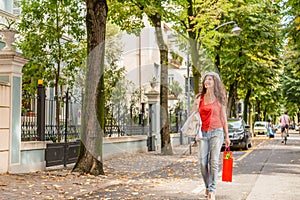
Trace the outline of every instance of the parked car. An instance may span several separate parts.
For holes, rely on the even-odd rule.
[[[227,120],[228,126],[229,137],[231,144],[229,145],[233,148],[241,148],[247,150],[252,146],[252,134],[250,131],[250,126],[245,123],[243,119],[239,119],[231,118]],[[223,145],[223,149],[225,146],[225,142]]]
[[[254,124],[254,128],[253,133],[254,131],[254,136],[261,135],[267,135],[267,122],[263,121],[256,121]]]

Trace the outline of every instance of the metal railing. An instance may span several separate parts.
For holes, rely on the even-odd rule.
[[[21,137],[22,141],[31,141],[46,140],[55,142],[66,141],[75,141],[80,138],[81,106],[81,102],[79,102],[74,98],[68,92],[60,99],[52,97],[46,98],[43,87],[39,87],[37,88],[43,91],[34,96],[24,95],[22,100],[24,109],[22,109],[21,126]],[[108,115],[113,108],[108,107],[106,111],[106,116],[104,132],[104,137],[115,137],[135,135],[149,135],[149,127],[146,120],[143,112],[139,117],[138,122],[134,122],[129,116],[132,116],[132,113],[116,113],[117,118],[115,119],[112,115]],[[186,119],[186,112],[177,110],[169,113],[169,127],[171,133],[178,133],[180,128]],[[56,107],[57,103],[60,107],[59,122],[56,119]]]
[[[80,138],[80,116],[76,116],[81,114],[81,102],[79,102],[74,98],[67,92],[60,100],[58,98],[54,98],[53,95],[48,98],[46,98],[44,87],[38,87],[38,95],[29,95],[23,94],[22,104],[23,104],[22,114],[21,121],[21,141],[30,141],[47,140],[55,142],[58,142],[66,140],[69,141],[74,141]],[[56,105],[59,105],[59,120],[56,120]]]

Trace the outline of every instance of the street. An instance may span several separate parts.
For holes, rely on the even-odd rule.
[[[236,159],[235,166],[233,173],[233,183],[220,183],[218,188],[220,192],[218,199],[237,199],[258,200],[262,199],[266,200],[268,199],[272,200],[277,199],[300,199],[300,137],[298,133],[294,132],[288,138],[287,144],[285,145],[281,143],[280,135],[276,134],[274,139],[267,139],[247,152],[247,156],[238,158]]]
[[[50,169],[47,171],[34,173],[13,175],[9,174],[4,174],[0,175],[0,199],[150,199],[205,199],[203,195],[204,191],[204,186],[200,174],[197,161],[197,154],[196,147],[192,147],[192,153],[190,156],[188,144],[174,148],[174,155],[168,156],[163,156],[156,152],[151,152],[113,159],[104,161],[105,171],[105,176],[80,175],[76,173],[71,173],[71,166],[67,169]],[[265,137],[257,137],[253,138],[253,146],[249,151],[234,150],[233,154],[234,160],[233,179],[233,183],[221,182],[221,169],[220,169],[216,200],[235,200],[279,200],[284,199],[293,200],[300,199],[300,137],[298,133],[292,133],[289,138],[286,145],[282,144],[278,133],[273,140]]]

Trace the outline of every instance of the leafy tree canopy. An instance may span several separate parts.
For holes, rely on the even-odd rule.
[[[82,64],[85,57],[85,49],[83,44],[85,35],[84,22],[84,14],[85,12],[82,1],[78,0],[51,1],[45,0],[36,1],[34,0],[21,0],[21,6],[22,12],[20,16],[20,22],[18,28],[21,36],[18,45],[24,56],[30,59],[30,61],[23,69],[23,88],[28,91],[33,91],[37,83],[37,79],[43,79],[45,84],[46,85],[52,87],[55,85],[64,85],[68,84],[70,88],[74,81],[76,72],[78,68]]]

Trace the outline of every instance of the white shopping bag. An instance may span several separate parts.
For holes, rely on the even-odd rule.
[[[199,112],[198,111],[194,111],[187,119],[182,128],[181,129],[182,133],[188,137],[196,137],[197,140],[197,137],[200,138],[202,137],[201,128],[201,124],[202,124]],[[200,131],[200,135],[199,133]]]

